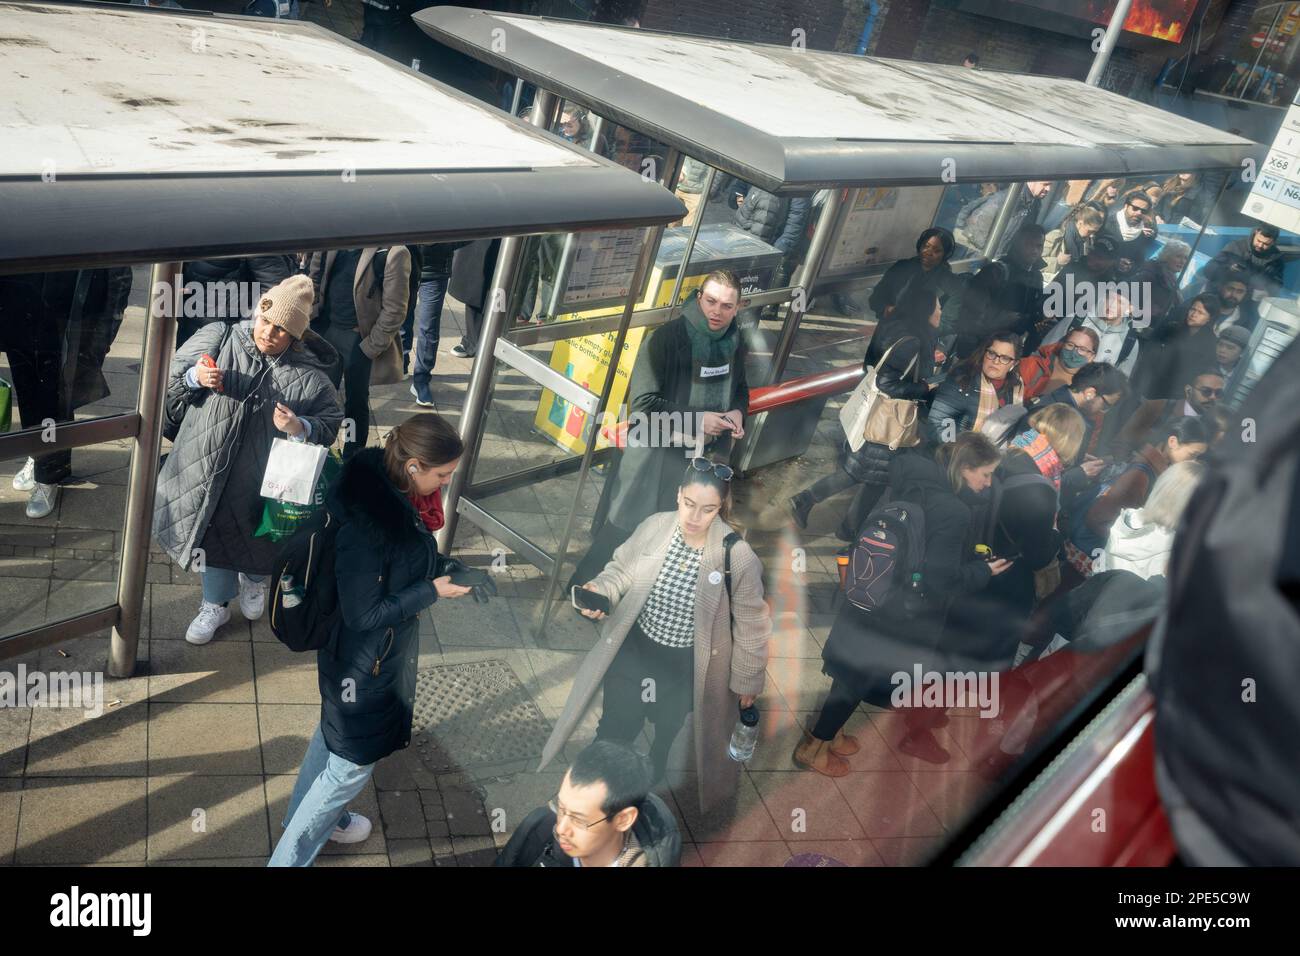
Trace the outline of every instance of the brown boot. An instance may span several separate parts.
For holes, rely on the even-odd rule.
[[[805,733],[802,741],[795,749],[792,756],[793,763],[800,768],[814,771],[829,777],[841,777],[847,775],[850,771],[848,763],[832,752],[830,742],[821,740]]]
[[[830,743],[829,748],[831,753],[841,757],[846,757],[854,755],[861,749],[856,737],[844,733],[841,729]]]

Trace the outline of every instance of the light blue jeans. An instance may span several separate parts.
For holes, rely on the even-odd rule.
[[[285,829],[268,863],[270,867],[310,867],[335,827],[346,827],[351,820],[345,806],[358,795],[372,775],[374,764],[358,765],[328,751],[319,724],[311,740],[292,794],[283,824]]]
[[[225,604],[237,596],[239,592],[238,571],[208,567],[201,575],[203,600],[215,604]],[[245,575],[250,581],[261,582],[266,580],[268,576]]]

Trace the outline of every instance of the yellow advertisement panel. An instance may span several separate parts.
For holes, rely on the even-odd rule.
[[[612,360],[616,332],[609,332],[555,342],[550,366],[571,380],[594,392],[599,393]],[[535,428],[560,446],[577,455],[586,451],[582,437],[587,414],[549,390],[543,390],[535,418]],[[626,400],[633,365],[646,332],[645,327],[628,330],[618,365],[608,405],[606,420],[610,426],[620,417],[619,412]],[[644,300],[636,308],[641,309],[666,307],[671,300],[674,278],[663,279],[662,270],[656,269],[647,288],[657,290],[652,304]],[[568,321],[621,314],[621,307],[594,310],[561,317],[557,321]],[[705,275],[685,276],[682,285],[682,297],[703,283]],[[609,447],[611,440],[598,432],[596,449]]]

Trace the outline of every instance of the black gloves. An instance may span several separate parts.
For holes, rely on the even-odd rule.
[[[487,604],[490,598],[498,595],[498,589],[490,573],[481,569],[471,568],[456,558],[439,555],[436,562],[434,579],[449,575],[451,583],[459,586],[471,588],[471,593],[476,603]]]

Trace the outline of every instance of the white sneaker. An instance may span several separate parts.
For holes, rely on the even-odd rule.
[[[266,598],[266,582],[255,582],[247,578],[244,574],[239,573],[239,603],[241,611],[247,620],[252,621],[260,619],[264,613]]]
[[[353,811],[349,811],[350,819],[347,828],[335,827],[329,838],[330,841],[342,844],[360,843],[366,840],[370,835],[372,828],[371,820]]]
[[[34,458],[28,457],[24,466],[12,479],[12,486],[14,490],[22,492],[31,492],[35,487],[36,483],[34,477]]]
[[[203,645],[211,641],[217,630],[230,620],[231,615],[229,609],[225,606],[203,601],[196,617],[190,624],[185,636],[186,641],[195,645]]]
[[[26,517],[36,519],[46,517],[53,512],[58,501],[60,489],[60,485],[35,482],[26,510]]]

